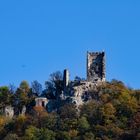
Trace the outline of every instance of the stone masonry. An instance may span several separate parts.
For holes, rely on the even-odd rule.
[[[64,84],[64,88],[66,88],[69,84],[69,72],[66,68],[64,71],[63,80]]]
[[[72,88],[71,92],[74,93],[71,95],[73,95],[72,99],[74,103],[78,106],[83,104],[85,102],[90,100],[91,98],[90,93],[89,95],[90,90],[96,91],[97,87],[98,86],[105,82],[105,52],[88,52],[87,55],[87,80],[83,81],[79,81],[81,82],[77,85],[76,86],[72,86]]]
[[[87,55],[87,81],[93,82],[97,83],[95,82],[104,82],[105,80],[105,52],[88,52]]]

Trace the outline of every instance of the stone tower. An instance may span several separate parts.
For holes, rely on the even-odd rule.
[[[106,77],[105,74],[105,52],[88,52],[87,55],[87,81],[92,82],[104,82]]]
[[[66,88],[69,84],[69,75],[70,75],[68,70],[66,69],[65,68],[63,78],[64,84],[64,88]]]

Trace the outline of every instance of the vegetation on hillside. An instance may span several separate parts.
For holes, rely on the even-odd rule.
[[[34,107],[34,99],[41,94],[46,95],[50,98],[56,98],[59,93],[58,89],[61,90],[61,76],[60,74],[57,80],[52,78],[50,81],[46,82],[46,89],[42,90],[41,84],[36,81],[33,82],[31,88],[27,81],[22,81],[20,85],[16,90],[13,85],[9,87],[5,86],[0,88],[0,109],[8,105],[11,105],[17,108],[17,112],[20,112],[20,110],[23,106],[27,106],[27,111],[26,115],[18,115],[11,119],[3,116],[1,112],[0,119],[0,139],[3,140],[140,140],[140,90],[134,90],[127,87],[121,81],[113,80],[99,87],[97,92],[99,98],[93,99],[86,103],[77,110],[76,106],[73,104],[66,104],[60,108],[55,112],[48,113],[44,108],[38,107]],[[95,92],[90,91],[91,95]]]

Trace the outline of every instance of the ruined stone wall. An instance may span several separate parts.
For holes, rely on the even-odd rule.
[[[105,80],[105,53],[103,52],[88,52],[87,55],[87,81],[94,82],[104,82]]]
[[[95,90],[97,86],[95,83],[85,81],[81,81],[79,84],[79,85],[73,87],[71,90],[72,94],[71,92],[72,97],[71,95],[72,101],[72,102],[76,104],[77,106],[81,105],[85,102],[91,99],[91,97],[89,93],[90,90],[93,89]]]
[[[40,97],[35,99],[36,105],[36,107],[46,107],[47,103],[48,103],[48,99],[46,98]]]
[[[8,117],[12,118],[14,115],[14,108],[11,106],[6,106],[4,109],[4,113],[6,117]]]
[[[70,75],[68,70],[66,68],[64,71],[63,80],[64,84],[64,88],[66,88],[69,84],[69,75]]]
[[[12,105],[8,105],[0,109],[0,114],[5,116],[6,117],[12,118],[14,115],[14,107],[10,106]]]

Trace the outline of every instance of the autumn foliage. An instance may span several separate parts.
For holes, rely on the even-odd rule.
[[[4,117],[1,113],[0,120],[0,139],[3,140],[139,140],[140,138],[140,90],[134,90],[129,88],[124,85],[121,81],[114,80],[111,82],[109,82],[97,88],[98,98],[91,100],[78,108],[73,104],[68,103],[64,105],[54,112],[48,113],[45,108],[41,107],[34,107],[34,100],[37,95],[33,93],[31,89],[28,84],[24,81],[20,86],[15,92],[16,93],[11,94],[9,89],[5,87],[0,87],[0,106],[2,107],[8,104],[14,104],[13,100],[18,101],[16,105],[19,108],[24,105],[27,107],[27,111],[25,115],[17,115],[12,119]],[[93,95],[94,91],[90,90],[91,94]],[[38,87],[36,91],[40,91]]]

